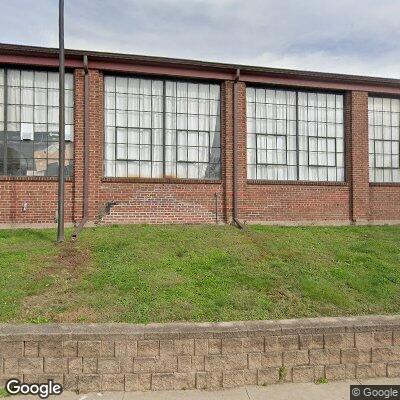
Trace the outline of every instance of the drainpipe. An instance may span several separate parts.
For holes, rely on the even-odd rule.
[[[237,131],[238,133],[237,122],[238,118],[237,117],[238,110],[237,103],[237,84],[240,79],[240,70],[241,69],[237,68],[233,88],[233,212],[232,223],[240,229],[244,229],[243,223],[238,220],[237,216],[238,204],[237,205],[238,200],[237,189],[238,189],[237,176]]]
[[[75,229],[72,235],[72,240],[75,240],[82,229],[88,220],[89,196],[89,86],[88,63],[88,57],[84,54],[83,60],[85,77],[84,78],[84,171],[83,204],[83,217],[79,224]]]

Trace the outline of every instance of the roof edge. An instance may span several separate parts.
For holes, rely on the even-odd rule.
[[[152,56],[138,55],[123,53],[116,53],[86,50],[69,49],[65,49],[65,55],[69,58],[80,58],[86,55],[90,58],[103,61],[118,61],[124,63],[133,63],[160,65],[172,65],[184,68],[197,68],[199,69],[235,73],[238,68],[243,73],[254,75],[262,75],[292,77],[299,79],[312,79],[322,81],[328,81],[364,84],[375,84],[385,86],[400,87],[400,79],[346,74],[277,68],[224,63],[197,60]],[[58,48],[0,43],[0,54],[30,55],[34,57],[39,56],[54,57],[58,56]]]

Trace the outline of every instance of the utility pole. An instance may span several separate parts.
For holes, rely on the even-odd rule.
[[[57,242],[60,243],[64,241],[64,185],[65,150],[65,79],[64,56],[64,0],[59,0],[59,157],[58,180],[58,221]]]

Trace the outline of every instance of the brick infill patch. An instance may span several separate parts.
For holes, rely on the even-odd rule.
[[[283,382],[311,382],[325,377],[328,381],[372,377],[400,377],[400,316],[367,316],[363,317],[303,319],[295,320],[231,322],[213,323],[181,323],[140,325],[126,324],[94,324],[0,325],[0,384],[4,387],[4,382],[11,378],[17,378],[28,383],[41,382],[52,379],[63,385],[64,389],[83,392],[94,391],[133,391],[230,388],[247,385],[262,385]]]

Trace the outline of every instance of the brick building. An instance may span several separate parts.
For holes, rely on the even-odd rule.
[[[205,223],[237,221],[251,223],[400,223],[400,80],[243,66],[174,59],[71,50],[66,52],[66,222],[79,223],[86,214],[90,223]],[[58,53],[56,49],[8,45],[0,45],[0,225],[54,223],[57,212],[58,130]]]

